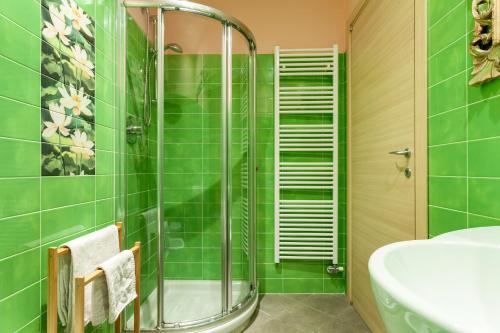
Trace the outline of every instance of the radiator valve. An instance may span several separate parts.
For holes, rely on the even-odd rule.
[[[338,274],[343,272],[344,270],[345,269],[341,266],[337,266],[339,265],[335,264],[327,267],[327,272],[330,274]]]

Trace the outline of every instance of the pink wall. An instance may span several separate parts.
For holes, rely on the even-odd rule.
[[[215,0],[198,0],[197,2],[219,9],[237,18],[248,26],[256,37],[258,53],[273,53],[275,45],[288,48],[330,47],[334,44],[338,44],[341,52],[345,51],[346,26],[348,2],[357,0]],[[221,48],[221,25],[216,21],[185,13],[167,13],[166,18],[166,28],[165,39],[166,43],[175,42],[180,44],[184,49],[185,53],[219,53]],[[235,51],[244,51],[243,40],[235,34]],[[137,11],[134,16],[139,17]]]

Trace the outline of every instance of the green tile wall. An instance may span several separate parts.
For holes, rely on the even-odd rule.
[[[169,55],[165,57],[165,196],[166,243],[165,256],[165,279],[188,279],[219,280],[221,275],[220,199],[221,195],[221,100],[222,85],[221,56],[213,54],[205,55]],[[232,163],[232,199],[233,279],[248,280],[248,259],[243,246],[244,233],[242,233],[242,198],[248,195],[241,181],[245,172],[246,155],[243,150],[244,128],[248,126],[245,115],[248,111],[247,95],[248,85],[248,55],[233,55],[233,92],[232,143],[231,147]]]
[[[213,279],[220,279],[220,181],[221,167],[220,136],[221,108],[220,57],[197,55],[167,55],[165,59],[165,153],[165,218],[166,224],[165,233],[166,247],[164,255],[164,275],[166,279],[186,279],[190,280]],[[207,61],[215,59],[220,61]]]
[[[76,1],[96,20],[96,108],[97,176],[63,176],[41,177],[40,171],[41,131],[40,100],[40,84],[42,75],[40,71],[41,21],[41,3],[37,0],[2,0],[0,4],[0,33],[2,41],[0,45],[0,151],[3,156],[0,168],[0,281],[0,320],[2,332],[45,332],[46,324],[47,260],[47,249],[114,222],[114,159],[115,115],[113,78],[114,74],[114,0],[82,0]],[[104,325],[99,331],[111,331],[112,326]]]
[[[167,230],[167,245],[165,265],[165,277],[169,279],[220,279],[220,229],[219,224],[220,188],[220,117],[221,89],[220,56],[210,55],[173,55],[166,57],[165,67],[166,107],[165,128],[166,158],[165,190]],[[257,173],[257,239],[258,245],[257,264],[260,293],[343,293],[345,288],[345,280],[343,276],[333,278],[325,272],[329,262],[286,261],[278,265],[274,264],[274,85],[274,55],[261,53],[257,57],[257,163],[259,169]],[[339,207],[339,256],[341,265],[345,265],[345,145],[346,141],[345,86],[345,58],[343,53],[340,57],[339,150]],[[246,81],[241,75],[246,70],[237,59],[233,70],[235,98],[233,102],[238,108],[245,99],[239,95]],[[243,267],[247,260],[241,256],[241,241],[240,225],[235,225],[233,256],[237,261],[233,268]],[[241,128],[232,132],[236,139],[241,133]]]
[[[483,226],[500,225],[500,206],[497,199],[500,194],[500,178],[498,152],[500,145],[500,80],[495,80],[478,87],[472,87],[468,85],[472,68],[472,57],[467,53],[473,27],[471,11],[471,0],[428,0],[428,130],[429,162],[429,236],[433,237],[442,233],[459,229]]]

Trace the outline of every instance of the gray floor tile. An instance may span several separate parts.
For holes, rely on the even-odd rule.
[[[359,316],[347,302],[344,295],[312,294],[269,294],[267,295],[262,295],[259,301],[259,308],[248,328],[243,332],[247,333],[357,333],[371,333]]]

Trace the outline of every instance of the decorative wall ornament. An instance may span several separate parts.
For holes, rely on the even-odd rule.
[[[473,64],[472,77],[468,84],[473,85],[479,85],[487,82],[500,76],[500,0],[472,0],[472,13],[474,20],[474,28],[473,37],[470,46],[470,51],[473,56]]]
[[[91,17],[80,8],[74,0],[42,0],[41,82],[41,160],[42,176],[95,175],[95,170],[95,24]]]

